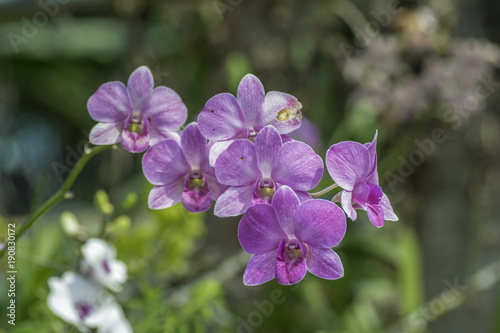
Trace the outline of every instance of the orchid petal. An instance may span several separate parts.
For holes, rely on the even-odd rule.
[[[370,161],[370,156],[366,147],[357,142],[345,141],[332,145],[327,152],[326,159],[327,170],[334,181],[342,188],[349,191],[352,191],[355,185],[366,178],[371,168]]]
[[[257,124],[256,121],[262,113],[263,106],[265,95],[264,87],[259,79],[255,76],[251,74],[247,74],[241,81],[238,87],[237,94],[237,99],[240,105],[248,126],[252,127],[258,125],[264,125],[262,124]]]
[[[299,199],[297,195],[290,187],[286,186],[281,186],[276,192],[273,197],[272,202],[272,206],[278,218],[280,226],[290,239],[291,238],[295,237],[295,227],[297,216],[299,209],[300,203]]]
[[[207,145],[207,141],[200,131],[196,123],[192,123],[187,125],[182,134],[181,139],[181,147],[185,157],[192,169],[200,169],[204,161],[206,155]]]
[[[277,156],[282,145],[282,141],[280,136],[276,129],[271,126],[266,126],[258,133],[255,139],[255,148],[258,164],[261,171],[264,177],[270,177],[274,163],[275,159]]]
[[[186,160],[179,144],[174,140],[165,140],[151,147],[144,155],[142,163],[144,175],[151,184],[156,185],[161,185],[170,183],[174,180],[182,179],[183,180],[186,174],[190,169],[190,165]],[[181,180],[181,185],[184,183]]]
[[[216,161],[220,154],[226,150],[235,140],[225,140],[227,141],[222,141],[213,143],[210,148],[209,155],[209,163],[211,166],[215,166]]]
[[[154,80],[151,72],[147,66],[141,66],[134,71],[130,76],[127,84],[127,88],[133,108],[137,110],[141,110],[145,101],[149,98],[153,90],[154,84]]]
[[[228,93],[223,93],[215,96],[208,100],[203,110],[198,117],[198,122],[201,132],[207,139],[219,141],[233,139],[238,139],[244,133],[246,121],[240,106],[234,96]]]
[[[379,228],[383,226],[385,222],[384,217],[384,213],[382,207],[379,205],[372,205],[368,204],[366,208],[367,213],[370,221],[373,225]]]
[[[267,125],[269,124],[275,127],[280,134],[287,134],[299,128],[302,122],[302,104],[294,96],[284,93],[275,91],[271,91],[265,96],[264,107],[263,105],[262,125]]]
[[[238,227],[238,238],[243,249],[248,253],[256,254],[266,252],[277,249],[279,244],[286,236],[281,227],[277,216],[272,206],[267,204],[258,204],[249,208],[245,215],[242,218]]]
[[[95,120],[101,122],[120,122],[125,120],[132,110],[127,89],[123,83],[118,81],[113,81],[101,85],[95,93],[88,100],[87,106],[90,116]]]
[[[356,211],[353,207],[352,200],[352,193],[353,192],[344,190],[339,193],[343,193],[341,195],[341,202],[342,208],[348,217],[353,221],[355,221],[357,217],[357,215]]]
[[[368,175],[365,181],[373,183],[378,185],[379,183],[378,175],[377,170],[377,157],[376,150],[378,134],[378,131],[376,131],[374,138],[371,143],[366,143],[365,146],[367,148],[370,158],[370,165],[371,167]]]
[[[215,172],[218,180],[223,184],[233,186],[240,186],[254,184],[256,180],[261,177],[261,174],[258,167],[257,158],[255,148],[253,143],[245,139],[244,139],[234,141],[217,159],[215,165]]]
[[[154,186],[149,195],[148,200],[148,204],[149,208],[154,209],[162,209],[170,207],[176,204],[181,201],[182,195],[184,188],[182,180],[175,180],[171,182],[171,183],[159,186]]]
[[[381,200],[380,203],[379,203],[383,210],[383,215],[385,220],[392,221],[398,221],[398,217],[397,216],[394,212],[390,202],[388,198],[384,193]]]
[[[119,122],[113,123],[99,123],[94,126],[91,131],[89,135],[89,140],[92,144],[97,145],[108,145],[120,142],[123,128],[123,123]]]
[[[254,184],[238,187],[234,186],[227,189],[223,194],[219,196],[214,207],[214,214],[218,217],[224,217],[237,216],[242,214],[246,212],[248,208],[252,206],[253,202],[253,192]]]
[[[300,190],[307,191],[312,189],[320,182],[323,172],[323,160],[316,154],[312,148],[301,142],[297,141],[284,143],[275,160],[272,172],[272,177],[276,182],[289,186],[295,190]]]
[[[260,285],[273,279],[276,277],[276,252],[274,249],[270,251],[265,253],[255,254],[251,257],[245,270],[243,277],[243,281],[245,285],[250,286]]]
[[[172,131],[176,131],[186,122],[187,116],[187,109],[180,96],[173,90],[167,87],[160,86],[154,89],[150,97],[144,107],[144,114],[151,120],[151,126],[157,129]]]
[[[327,248],[337,246],[344,237],[346,230],[346,219],[344,214],[340,208],[335,204],[327,200],[319,199],[305,201],[300,207],[298,213],[298,217],[296,221],[295,234],[300,241],[314,247],[323,248]]]
[[[341,259],[336,252],[329,248],[321,248],[309,247],[307,253],[306,262],[308,271],[321,278],[326,279],[332,280],[340,278],[344,276],[344,271]]]

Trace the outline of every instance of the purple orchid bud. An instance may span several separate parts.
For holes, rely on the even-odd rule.
[[[219,183],[216,178],[214,168],[208,164],[208,152],[210,147],[201,133],[196,123],[190,123],[182,133],[180,143],[172,139],[163,141],[151,147],[145,154],[143,158],[143,171],[148,181],[156,186],[151,190],[149,197],[149,207],[153,209],[161,209],[170,207],[181,201],[186,209],[191,212],[201,212],[210,209],[212,199],[216,200],[227,188]]]
[[[377,227],[382,227],[386,220],[393,221],[397,221],[398,219],[393,210],[388,198],[383,192],[379,184],[377,169],[377,157],[376,153],[377,131],[372,142],[364,145],[358,142],[346,141],[332,145],[327,152],[326,159],[326,164],[328,172],[337,185],[344,189],[335,197],[340,198],[343,209],[349,218],[354,221],[357,218],[356,209],[361,209],[367,211],[370,221]]]
[[[255,204],[262,203],[271,203],[273,196],[278,188],[283,185],[287,185],[292,188],[303,201],[312,198],[307,191],[312,189],[320,182],[323,172],[323,163],[322,158],[315,154],[314,150],[303,142],[293,141],[282,143],[282,139],[279,133],[272,125],[264,127],[256,136],[254,143],[246,139],[235,140],[218,158],[215,165],[215,173],[220,183],[230,186],[217,200],[214,210],[214,214],[219,217],[237,216],[246,212],[248,208]]]
[[[346,230],[346,217],[340,208],[332,202],[321,199],[312,199],[301,203],[295,192],[289,186],[282,186],[276,191],[271,205],[265,204],[258,204],[250,207],[239,223],[238,238],[243,249],[248,253],[253,254],[246,268],[243,279],[245,285],[258,285],[276,278],[278,283],[288,285],[297,283],[304,277],[307,271],[321,278],[328,279],[337,279],[342,277],[344,273],[341,258],[330,248],[337,246],[344,237]]]
[[[178,94],[170,88],[160,86],[154,89],[154,81],[150,70],[142,65],[131,74],[126,87],[122,82],[116,81],[105,83],[90,97],[87,107],[92,118],[99,122],[91,131],[89,136],[91,144],[100,145],[107,145],[121,142],[124,149],[135,153],[145,151],[148,147],[166,139],[179,137],[176,133],[187,118],[187,109]]]
[[[206,104],[198,119],[200,130],[205,137],[215,143],[210,152],[210,164],[214,165],[217,158],[233,141],[241,138],[253,140],[259,131],[267,125],[273,125],[280,134],[286,134],[300,127],[302,118],[302,105],[294,96],[280,92],[272,91],[265,94],[264,87],[258,78],[251,74],[247,74],[241,81],[238,88],[236,97],[228,93],[219,94],[211,98]]]

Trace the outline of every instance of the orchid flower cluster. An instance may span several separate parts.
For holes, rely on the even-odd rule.
[[[122,309],[115,299],[111,292],[120,292],[127,279],[127,267],[122,261],[116,260],[116,251],[114,247],[108,244],[104,240],[96,238],[89,238],[81,248],[82,258],[80,270],[81,274],[71,271],[66,271],[61,278],[53,277],[49,279],[50,292],[47,299],[48,305],[52,312],[65,321],[78,327],[81,332],[90,332],[92,328],[103,333],[127,333],[133,331],[124,314]]]
[[[154,186],[149,195],[148,204],[151,209],[165,209],[180,202],[190,212],[206,212],[215,200],[214,213],[217,217],[243,216],[239,222],[238,237],[242,248],[252,256],[244,273],[243,281],[247,285],[259,285],[275,278],[281,284],[289,285],[299,282],[308,272],[325,279],[338,279],[344,275],[342,263],[336,252],[331,249],[340,243],[346,233],[346,216],[355,221],[358,210],[365,210],[373,225],[381,228],[386,220],[397,221],[389,201],[379,185],[376,154],[377,132],[372,142],[364,144],[348,141],[333,144],[326,153],[327,171],[335,183],[329,190],[337,186],[343,189],[330,200],[314,199],[309,192],[318,185],[323,175],[323,159],[306,143],[291,139],[288,135],[299,128],[302,122],[302,104],[292,95],[275,91],[267,92],[258,78],[251,74],[246,75],[239,84],[236,95],[221,93],[208,100],[196,121],[184,127],[187,117],[187,109],[178,94],[170,88],[161,86],[154,88],[154,79],[149,69],[143,65],[132,73],[126,86],[118,81],[103,84],[89,100],[88,110],[92,118],[99,122],[90,133],[90,143],[97,145],[110,145],[120,142],[123,148],[133,153],[145,152],[142,161],[144,176]],[[342,209],[335,203],[340,202]]]

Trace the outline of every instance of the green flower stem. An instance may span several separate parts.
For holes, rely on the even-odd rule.
[[[320,191],[315,193],[311,193],[311,195],[314,199],[315,198],[319,197],[329,192],[338,187],[338,185],[334,183],[334,184]]]
[[[92,157],[103,151],[108,149],[113,146],[96,146],[92,148],[85,148],[84,153],[71,171],[60,189],[54,194],[32,214],[24,224],[16,231],[16,241],[46,212],[62,200],[72,198],[73,194],[69,191],[76,179],[84,167]],[[0,258],[2,258],[7,249],[6,245],[0,252]]]

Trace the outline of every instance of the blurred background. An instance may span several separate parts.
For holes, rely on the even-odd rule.
[[[258,287],[244,287],[241,278],[249,256],[242,253],[237,238],[238,218],[218,219],[209,211],[205,214],[190,214],[179,205],[163,211],[149,211],[146,198],[151,187],[141,172],[141,154],[130,154],[121,148],[102,153],[89,162],[73,187],[74,198],[58,205],[37,222],[17,244],[16,327],[9,325],[4,314],[0,322],[0,332],[70,332],[70,328],[47,308],[48,278],[78,268],[79,247],[86,238],[101,234],[117,248],[118,258],[128,264],[129,282],[117,297],[135,332],[318,332],[328,333],[391,332],[500,332],[499,256],[500,252],[500,112],[500,78],[497,73],[500,62],[500,3],[496,1],[450,0],[431,1],[347,0],[314,1],[214,0],[197,1],[125,0],[0,0],[0,238],[6,236],[8,222],[20,224],[59,187],[81,154],[93,124],[85,106],[88,99],[102,83],[115,80],[126,81],[133,69],[146,64],[152,71],[157,84],[171,87],[184,99],[192,122],[207,100],[219,92],[235,93],[241,77],[250,72],[258,76],[266,89],[290,93],[301,101],[307,122],[294,136],[308,142],[322,158],[330,145],[343,140],[370,141],[378,128],[379,177],[400,220],[378,229],[372,226],[363,211],[356,222],[349,221],[346,237],[336,250],[344,262],[345,277],[335,281],[322,280],[310,274],[296,287],[284,287],[273,281]],[[7,307],[6,258],[1,263],[0,308]],[[318,190],[332,184],[326,171]]]

